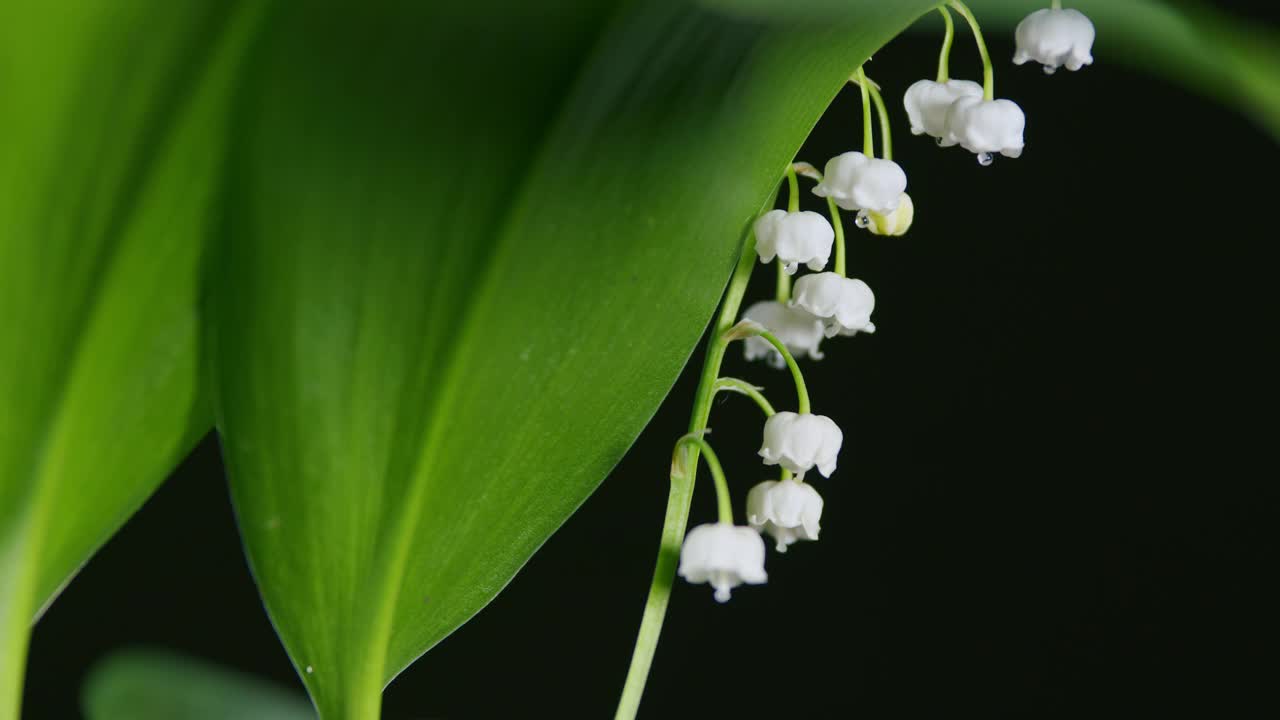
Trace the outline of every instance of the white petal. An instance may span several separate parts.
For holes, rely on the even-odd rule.
[[[1041,63],[1049,71],[1065,65],[1069,70],[1075,71],[1093,62],[1091,51],[1096,33],[1093,24],[1086,15],[1074,9],[1042,9],[1030,14],[1020,22],[1015,32],[1017,48],[1013,60],[1018,65],[1030,61]]]
[[[977,154],[988,153],[998,153],[1015,158],[1021,155],[1024,144],[1023,136],[1025,125],[1025,117],[1020,107],[1010,100],[1000,99],[989,101],[980,98],[964,97],[956,100],[949,108],[946,122],[948,136],[966,149]]]

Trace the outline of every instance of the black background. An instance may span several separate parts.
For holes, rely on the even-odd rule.
[[[1016,99],[1028,114],[1027,154],[980,168],[971,154],[909,135],[899,98],[909,82],[932,75],[936,38],[907,35],[877,55],[868,70],[885,88],[895,119],[896,158],[907,170],[918,216],[909,236],[890,240],[851,230],[850,269],[877,291],[876,334],[830,342],[825,361],[805,365],[816,410],[836,418],[847,438],[837,474],[815,483],[827,501],[821,541],[768,557],[769,585],[739,591],[721,607],[706,586],[677,585],[642,711],[646,717],[742,716],[979,717],[1280,716],[1276,517],[1274,268],[1277,144],[1251,122],[1188,91],[1116,65],[1102,50],[1093,68],[1050,76],[1010,65],[1011,39],[991,37],[999,95]],[[385,695],[388,718],[609,717],[621,686],[654,560],[665,501],[670,444],[683,432],[701,359],[700,349],[649,427],[600,489],[487,609],[403,674]],[[215,440],[208,437],[135,518],[91,561],[35,630],[27,686],[27,718],[75,718],[78,688],[95,660],[122,646],[172,648],[300,688],[271,628],[243,560]],[[767,476],[756,458],[760,419],[746,400],[732,396],[713,414],[714,439],[738,495]],[[817,163],[861,144],[857,94],[841,94],[798,158]],[[724,370],[766,386],[780,407],[793,402],[787,375],[744,363],[736,350]],[[977,76],[973,47],[961,33],[953,59],[953,75]],[[714,518],[713,493],[704,479],[695,501],[693,523]],[[770,295],[771,274],[760,269],[748,300]],[[1276,10],[1253,15],[1280,25]]]

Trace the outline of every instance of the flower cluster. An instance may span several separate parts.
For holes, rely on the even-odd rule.
[[[810,412],[808,395],[795,357],[822,360],[822,340],[874,332],[875,295],[864,281],[846,275],[845,239],[839,211],[856,212],[856,226],[879,236],[900,236],[909,230],[915,215],[904,169],[892,160],[889,115],[878,87],[860,67],[849,79],[861,89],[864,148],[831,157],[821,173],[808,163],[795,163],[787,169],[788,210],[769,210],[753,223],[754,252],[761,263],[778,265],[777,297],[748,306],[740,323],[721,336],[723,341],[744,340],[746,360],[764,359],[774,367],[791,369],[800,401],[799,412],[776,411],[758,389],[732,378],[719,378],[715,388],[751,395],[766,413],[760,456],[766,466],[779,466],[782,478],[760,483],[750,490],[746,502],[747,527],[734,525],[727,482],[710,446],[697,433],[683,438],[672,466],[684,468],[682,450],[696,446],[711,467],[720,503],[720,522],[695,526],[683,542],[678,573],[690,583],[711,583],[718,601],[727,601],[734,586],[765,583],[765,551],[759,533],[771,535],[779,553],[798,540],[817,540],[824,500],[804,476],[814,468],[825,478],[834,473],[844,434],[832,419]],[[941,147],[958,145],[976,154],[981,164],[990,165],[995,154],[1015,158],[1023,154],[1025,115],[1014,101],[994,98],[992,67],[979,26],[965,4],[952,0],[939,7],[947,28],[936,80],[919,80],[905,92],[904,103],[912,134],[933,136]],[[1036,59],[1049,73],[1063,64],[1073,71],[1090,63],[1094,28],[1080,12],[1055,6],[1032,14],[1018,26],[1016,64]],[[948,78],[948,58],[954,34],[951,9],[968,21],[984,64],[983,83]],[[812,193],[827,201],[830,217],[799,209],[798,175],[817,181]],[[881,155],[874,153],[872,109],[880,118]],[[801,265],[811,271],[791,284]]]
[[[859,87],[863,123],[862,148],[835,155],[820,172],[812,165],[797,161],[786,168],[788,208],[770,210],[754,221],[715,326],[694,407],[691,432],[678,441],[672,461],[672,490],[662,548],[624,697],[638,698],[666,605],[672,567],[665,560],[679,544],[678,574],[688,582],[710,584],[718,601],[726,603],[735,587],[766,583],[764,535],[770,535],[779,554],[798,541],[817,541],[825,502],[808,477],[833,475],[845,437],[834,419],[811,411],[809,393],[796,357],[823,360],[822,342],[874,332],[875,295],[867,283],[849,275],[842,212],[855,213],[855,226],[877,236],[899,237],[908,232],[916,215],[905,170],[893,160],[889,113],[878,86],[860,66],[848,79]],[[1017,159],[1024,151],[1025,114],[1014,101],[995,97],[993,68],[979,24],[961,0],[945,0],[938,8],[946,27],[935,79],[921,79],[906,90],[903,101],[912,134],[933,136],[941,147],[959,146],[975,154],[981,165],[992,165],[996,154]],[[734,501],[724,471],[705,436],[712,401],[719,392],[734,392],[751,398],[764,414],[759,460],[780,472],[780,478],[757,483],[745,496],[745,525],[734,524]],[[1075,71],[1092,62],[1093,25],[1084,15],[1053,0],[1052,7],[1034,12],[1017,27],[1015,63],[1040,62],[1048,74],[1063,66]],[[719,374],[728,344],[742,340],[747,361],[762,360],[793,375],[798,403],[796,411],[777,411],[759,387]],[[949,78],[948,64],[955,31],[953,12],[967,21],[983,63],[983,82]],[[703,458],[715,482],[718,521],[699,525],[684,534],[698,457]],[[777,266],[775,298],[750,304],[739,318],[737,313],[756,261]],[[826,201],[828,215],[800,210],[799,177],[814,181],[813,194]],[[872,116],[879,116],[879,153],[875,152]]]

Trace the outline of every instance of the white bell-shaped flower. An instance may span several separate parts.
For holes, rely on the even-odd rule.
[[[842,277],[832,271],[806,275],[795,283],[792,302],[823,321],[827,338],[838,334],[853,335],[859,332],[872,333],[876,331],[870,317],[874,309],[875,301],[874,294],[866,283],[860,280]]]
[[[678,574],[690,583],[710,583],[715,591],[715,599],[720,602],[729,601],[731,589],[743,584],[761,584],[766,582],[767,576],[764,568],[765,546],[758,533],[751,528],[724,523],[701,524],[688,533],[682,546]]]
[[[913,202],[908,194],[903,192],[898,208],[891,213],[884,215],[877,213],[867,213],[866,217],[867,229],[875,235],[888,236],[900,236],[905,234],[911,226],[914,216],[914,206]]]
[[[802,474],[816,466],[823,476],[829,477],[836,467],[837,456],[843,441],[843,433],[829,417],[809,413],[801,414],[784,411],[770,416],[765,422],[763,443],[759,453],[766,465],[779,465],[797,474]]]
[[[966,149],[979,155],[984,164],[989,164],[991,154],[999,153],[1011,158],[1017,158],[1023,153],[1024,141],[1025,115],[1017,104],[1007,99],[985,100],[980,97],[962,97],[953,102],[949,108],[946,124],[949,143],[959,144]]]
[[[770,263],[776,258],[784,264],[787,274],[794,274],[799,264],[804,264],[814,271],[821,271],[826,265],[830,257],[834,241],[834,231],[828,219],[819,213],[804,211],[792,213],[782,210],[771,210],[757,219],[754,226],[757,252],[762,263]]]
[[[820,360],[825,356],[819,351],[819,346],[824,337],[824,323],[801,308],[776,301],[761,301],[750,306],[743,314],[743,319],[753,321],[763,326],[781,341],[795,357],[806,355],[813,360]],[[773,368],[781,369],[787,366],[782,356],[772,344],[757,335],[744,340],[745,356],[747,361],[765,358]]]
[[[749,524],[758,531],[769,534],[775,539],[777,552],[786,552],[788,546],[799,540],[818,540],[820,518],[825,502],[811,484],[789,479],[781,481],[765,481],[755,486],[747,496],[747,512]]]
[[[1019,65],[1032,61],[1042,64],[1046,73],[1051,74],[1064,65],[1072,72],[1092,63],[1091,49],[1095,38],[1095,27],[1087,16],[1075,9],[1042,9],[1032,13],[1020,22],[1015,33],[1017,48],[1012,62]]]
[[[819,197],[831,197],[840,208],[852,211],[864,210],[886,214],[891,213],[896,209],[907,184],[907,178],[901,167],[892,161],[870,158],[859,152],[846,152],[829,160],[825,167],[823,180],[812,190]]]
[[[918,81],[909,87],[904,96],[904,105],[908,115],[912,133],[916,135],[925,134],[941,139],[944,145],[949,142],[946,131],[946,117],[951,104],[961,97],[983,97],[983,89],[981,85],[971,81],[952,79],[942,83],[926,79]]]

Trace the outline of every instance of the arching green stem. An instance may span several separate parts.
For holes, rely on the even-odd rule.
[[[872,130],[872,112],[867,80],[862,66],[859,66],[855,72],[853,78],[860,88],[862,105],[863,127],[863,154],[870,158],[874,156],[874,148]]]
[[[792,279],[790,275],[786,273],[785,266],[780,260],[775,263],[777,268],[776,275],[776,285],[775,298],[778,303],[787,303],[791,298]]]
[[[892,160],[892,146],[890,120],[885,103],[879,90],[875,84],[868,80],[868,90],[876,108],[880,127],[881,145],[881,157],[886,160]]]
[[[937,83],[946,83],[949,79],[949,59],[954,39],[955,30],[953,20],[950,12],[945,5],[941,5],[937,9],[944,19],[945,28],[943,41],[939,56],[937,78]]]
[[[767,341],[781,354],[792,374],[798,398],[798,413],[803,414],[810,413],[810,400],[803,376],[793,356],[782,341],[770,332],[766,330],[760,332],[758,336]]]
[[[685,534],[697,472],[696,462],[700,447],[687,445],[683,451],[688,454],[688,477],[672,475],[659,551],[637,638],[625,683],[615,715],[616,720],[633,720],[636,716],[661,631],[676,571],[680,548]],[[728,343],[725,334],[734,324],[756,260],[754,236],[748,233],[741,251],[737,265],[727,287],[714,330],[709,341],[690,419],[689,433],[699,434],[706,429],[716,382]]]
[[[984,99],[990,101],[994,99],[994,77],[993,66],[979,24],[970,9],[961,0],[948,0],[948,4],[967,21],[971,29],[984,66]]]
[[[846,243],[839,208],[832,197],[827,198],[828,207],[835,235],[835,255],[833,271],[841,277],[846,277]]]
[[[737,378],[722,377],[717,379],[713,388],[715,394],[722,392],[732,392],[744,395],[752,399],[767,417],[773,416],[776,412],[772,405],[758,388]]]
[[[1051,8],[1055,10],[1060,10],[1062,7],[1061,0],[1052,0],[1051,4]]]
[[[761,389],[735,378],[723,377],[716,381],[714,388],[715,393],[724,392],[734,392],[745,395],[753,399],[768,418],[776,414],[772,405],[764,396]],[[793,474],[787,468],[780,466],[780,480],[785,481],[791,479]]]
[[[732,501],[722,467],[714,451],[701,434],[690,434],[683,436],[676,444],[673,452],[672,477],[692,477],[692,468],[682,467],[682,463],[690,458],[682,453],[683,448],[693,446],[698,448],[712,475],[717,497],[718,519],[720,523],[733,524]]]

